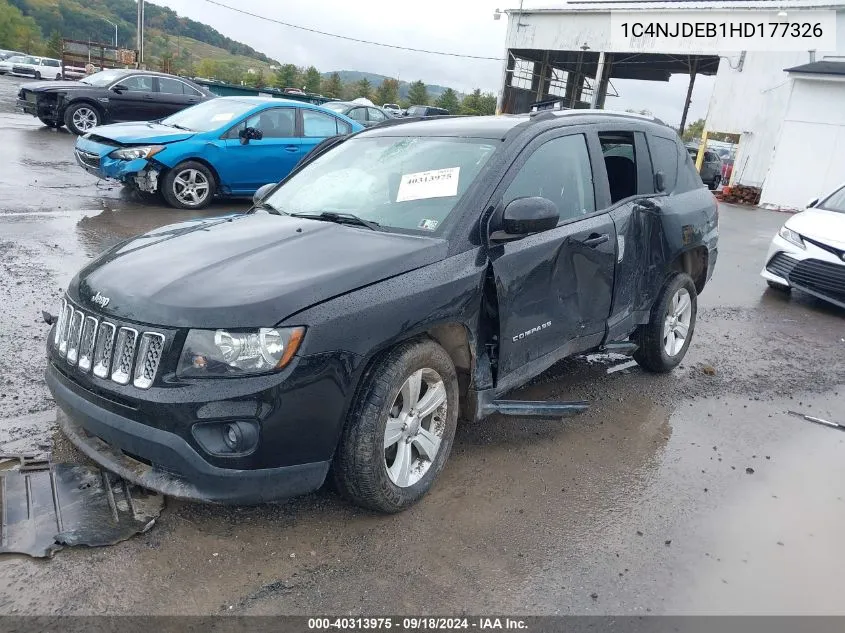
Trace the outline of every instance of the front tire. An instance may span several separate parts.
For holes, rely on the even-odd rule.
[[[44,118],[42,117],[38,117],[41,122],[46,126],[50,128],[56,129],[60,128],[65,124],[62,122]]]
[[[69,131],[77,135],[83,135],[95,127],[102,123],[102,116],[95,106],[87,103],[73,104],[66,109],[64,116],[64,121]]]
[[[169,205],[176,208],[192,210],[205,208],[212,200],[216,187],[216,180],[210,169],[205,165],[196,161],[185,161],[167,172],[161,181],[160,190]]]
[[[714,190],[718,189],[718,188],[721,183],[721,176],[719,175],[715,175],[709,187],[710,190]]]
[[[659,373],[669,372],[679,364],[685,355],[693,336],[697,313],[697,292],[692,279],[686,273],[677,273],[665,283],[651,309],[649,322],[638,327],[632,338],[639,347],[633,355],[638,364],[648,371]]]
[[[454,365],[445,350],[432,340],[424,339],[403,343],[386,353],[365,376],[350,410],[332,468],[337,489],[347,498],[363,507],[387,513],[394,513],[406,509],[425,495],[444,466],[451,450],[458,417],[458,385]]]
[[[37,80],[41,80],[42,77],[40,72],[36,70],[34,78]]]

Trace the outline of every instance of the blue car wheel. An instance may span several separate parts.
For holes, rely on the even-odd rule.
[[[184,209],[202,209],[210,203],[216,189],[216,181],[214,176],[204,164],[194,161],[185,161],[167,172],[162,182],[160,189],[165,199],[172,207]]]

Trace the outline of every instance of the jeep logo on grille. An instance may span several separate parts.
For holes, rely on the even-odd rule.
[[[91,301],[95,304],[100,306],[100,307],[104,308],[110,303],[110,298],[102,295],[98,292],[91,297]]]

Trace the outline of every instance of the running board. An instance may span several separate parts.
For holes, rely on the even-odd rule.
[[[589,403],[585,401],[530,401],[508,400],[495,400],[483,406],[483,415],[487,416],[496,413],[507,416],[526,417],[557,418],[569,417],[583,412],[589,408]]]
[[[611,342],[604,345],[601,349],[602,352],[610,352],[625,355],[631,355],[638,349],[638,345],[630,341],[623,341],[621,342]]]

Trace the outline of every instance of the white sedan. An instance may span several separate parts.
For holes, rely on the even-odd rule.
[[[795,288],[845,308],[845,184],[826,197],[811,201],[805,210],[789,218],[773,239],[766,258],[766,263],[761,274],[772,288],[785,291]]]

